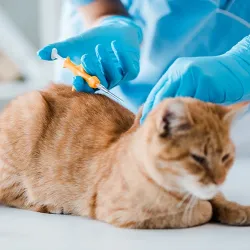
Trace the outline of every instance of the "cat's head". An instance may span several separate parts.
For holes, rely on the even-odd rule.
[[[230,128],[233,120],[238,113],[248,107],[247,103],[242,103],[229,106],[221,106],[210,103],[206,103],[190,98],[178,98],[174,99],[168,99],[164,101],[150,113],[141,128],[142,136],[146,141],[142,142],[141,150],[146,151],[145,166],[147,171],[151,178],[163,187],[182,192],[187,192],[196,196],[201,199],[210,199],[214,197],[225,180],[229,170],[232,166],[235,156],[235,152],[234,145],[230,137]]]

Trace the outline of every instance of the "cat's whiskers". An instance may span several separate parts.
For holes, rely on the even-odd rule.
[[[192,220],[193,210],[197,202],[197,198],[194,196],[193,195],[192,199],[189,211],[188,219],[188,223],[191,223]]]
[[[186,216],[188,221],[189,213],[189,212],[191,208],[194,196],[192,194],[186,206],[183,214],[184,218],[185,218]]]
[[[181,208],[181,207],[188,198],[192,196],[190,193],[188,193],[184,195],[182,199],[176,206],[176,208],[179,208],[177,209]]]

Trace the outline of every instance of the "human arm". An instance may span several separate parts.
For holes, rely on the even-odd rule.
[[[204,101],[223,104],[232,103],[249,98],[250,96],[250,35],[243,39],[228,52],[220,56],[180,58],[176,60],[158,82],[150,93],[144,105],[143,114],[141,121],[142,123],[149,112],[160,102],[164,99],[170,97],[176,97],[180,96],[193,97]]]
[[[120,0],[86,0],[78,0],[74,1],[72,2],[76,5],[79,12],[83,18],[83,20],[87,28],[89,28],[95,25],[98,21],[107,16],[117,15],[126,17],[130,17],[127,11],[123,5]]]

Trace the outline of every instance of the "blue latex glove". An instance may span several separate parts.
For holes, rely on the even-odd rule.
[[[162,77],[150,93],[144,105],[143,113],[141,121],[142,123],[149,112],[159,103],[164,99],[170,97],[176,97],[180,96],[193,97],[204,101],[223,104],[227,104],[246,99],[250,92],[250,36],[247,36],[225,54],[218,56],[208,57],[180,58],[176,60]]]
[[[64,41],[48,45],[39,51],[38,54],[42,60],[51,60],[51,51],[53,48],[57,48],[59,55],[65,58],[65,57],[69,56],[74,62],[78,64],[82,63],[82,65],[88,74],[97,76],[106,88],[110,89],[124,81],[132,80],[138,75],[139,71],[140,45],[142,38],[142,30],[129,18],[118,16],[110,16],[101,21],[100,25],[89,30],[81,35],[68,39]],[[76,77],[73,84],[77,91],[94,92],[82,78]]]

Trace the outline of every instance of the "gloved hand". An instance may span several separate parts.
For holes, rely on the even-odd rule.
[[[250,36],[247,36],[226,53],[219,56],[188,58],[179,58],[174,62],[151,91],[144,105],[143,113],[141,121],[142,123],[149,112],[159,103],[164,99],[170,97],[193,97],[204,101],[223,104],[233,103],[243,99],[250,94]]]
[[[109,16],[111,17],[104,18],[98,26],[91,29],[78,36],[68,39],[64,41],[48,45],[39,51],[38,54],[42,60],[51,60],[51,52],[53,48],[57,49],[59,55],[64,58],[68,56],[72,59],[71,60],[78,64],[82,63],[82,65],[88,74],[97,76],[106,88],[110,89],[123,81],[133,80],[138,75],[139,71],[140,45],[142,38],[142,30],[129,18],[118,16]],[[93,92],[93,91],[82,78],[76,77],[74,82],[74,86],[78,91]]]

